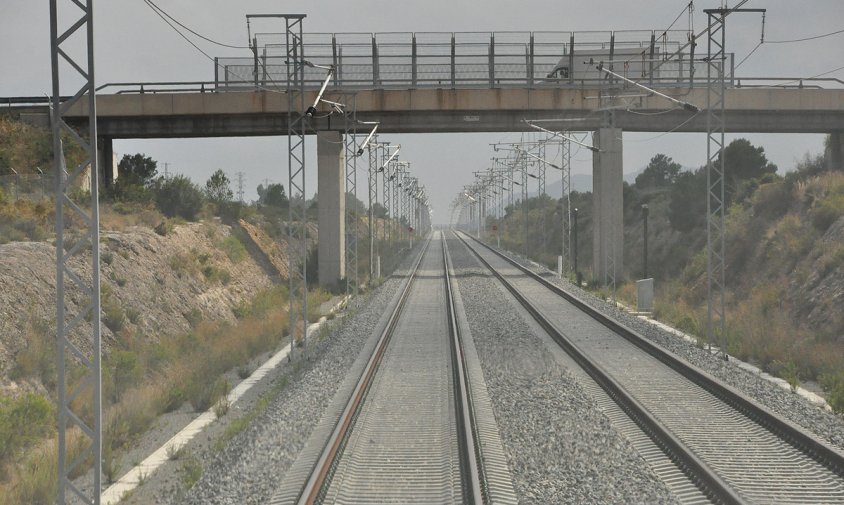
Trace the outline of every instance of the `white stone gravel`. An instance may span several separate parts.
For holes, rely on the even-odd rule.
[[[462,299],[481,362],[484,376],[519,500],[523,504],[642,503],[677,503],[675,499],[635,451],[627,440],[617,433],[611,423],[570,372],[553,357],[539,336],[531,331],[513,300],[458,242],[452,241],[450,248]]]
[[[164,499],[167,503],[210,504],[261,504],[266,502],[275,490],[304,445],[346,374],[372,333],[386,307],[402,282],[403,278],[390,278],[370,295],[352,301],[347,310],[349,315],[342,320],[333,322],[331,337],[311,341],[310,360],[303,360],[289,367],[281,377],[286,377],[289,382],[265,412],[259,416],[242,432],[232,439],[224,449],[208,456],[208,461],[203,461],[204,470],[201,478],[186,494],[180,493],[175,485]]]
[[[703,349],[697,347],[647,321],[625,311],[564,280],[559,279],[554,273],[542,266],[506,251],[502,251],[513,259],[556,284],[560,285],[583,301],[607,314],[631,329],[698,367],[706,371],[772,410],[778,413],[841,450],[844,450],[844,416],[830,412],[811,403],[801,396],[785,390],[757,374],[752,373],[739,367],[735,362],[722,360]]]

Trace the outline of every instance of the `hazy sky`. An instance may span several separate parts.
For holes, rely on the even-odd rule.
[[[444,0],[415,1],[403,0],[299,0],[282,2],[266,0],[155,0],[160,7],[197,32],[229,45],[247,45],[245,14],[290,12],[307,14],[305,32],[514,31],[665,30],[689,2],[685,0],[650,0],[642,3],[623,0],[560,1]],[[95,0],[96,84],[114,82],[213,80],[213,64],[164,23],[142,0]],[[256,198],[255,187],[264,180],[287,181],[286,140],[282,137],[142,140],[115,140],[115,151],[120,154],[142,152],[169,164],[171,172],[187,174],[201,184],[217,167],[227,171],[233,180],[235,171],[246,172],[246,199]],[[463,185],[472,182],[472,171],[485,169],[492,154],[489,143],[518,140],[520,134],[444,134],[384,135],[379,139],[402,144],[402,159],[413,162],[413,170],[429,189],[436,219],[444,219],[449,202]],[[0,96],[40,96],[50,93],[49,16],[47,0],[0,0]],[[784,44],[764,44],[736,71],[739,76],[809,77],[844,66],[844,33],[813,41]],[[767,41],[790,40],[844,29],[844,0],[752,0],[743,7],[768,8],[764,32]],[[705,134],[624,133],[624,172],[638,172],[655,153],[666,153],[685,166],[699,166],[705,162]],[[822,135],[754,135],[741,135],[764,147],[769,158],[783,170],[790,170],[805,153],[822,151]],[[759,42],[762,22],[759,15],[743,14],[728,18],[727,46],[740,62]],[[211,56],[249,56],[249,50],[223,48],[194,38],[196,44]],[[694,2],[694,31],[699,32],[705,25],[704,8],[719,7],[720,1]],[[585,149],[574,156],[573,173],[591,173],[591,158]],[[315,143],[308,142],[308,192],[315,190]],[[268,21],[252,28],[265,32],[281,31],[280,23]],[[686,30],[689,26],[688,14],[683,14],[673,28]],[[844,69],[825,76],[844,79]],[[365,181],[361,176],[359,193],[365,192]]]

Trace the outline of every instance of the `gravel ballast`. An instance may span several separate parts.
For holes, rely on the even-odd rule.
[[[651,323],[621,309],[564,280],[559,279],[554,273],[542,266],[506,251],[501,251],[515,261],[563,288],[591,306],[610,316],[624,325],[694,365],[704,370],[791,421],[797,424],[841,450],[844,450],[844,416],[830,412],[812,404],[802,397],[783,389],[758,375],[740,368],[732,361],[725,361],[710,353],[666,331]]]
[[[351,301],[343,321],[334,321],[328,330],[332,334],[326,338],[312,338],[309,359],[295,362],[283,376],[289,382],[262,414],[218,452],[209,454],[199,481],[184,495],[173,490],[168,497],[169,503],[210,504],[263,504],[269,499],[298,455],[352,365],[381,319],[384,307],[388,306],[405,279],[400,272],[367,296]],[[405,258],[403,268],[409,266],[409,258]]]
[[[616,432],[611,423],[569,371],[553,357],[540,337],[529,328],[510,296],[505,294],[499,284],[458,241],[451,240],[450,247],[460,293],[477,350],[517,494],[521,503],[676,503],[675,499],[660,480],[654,475],[628,441]]]

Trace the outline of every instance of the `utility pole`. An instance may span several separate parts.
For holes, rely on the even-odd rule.
[[[642,204],[643,220],[643,279],[648,279],[648,220],[649,208],[647,204]]]
[[[236,173],[238,186],[238,199],[241,204],[244,203],[244,184],[245,176],[244,172],[240,171]]]
[[[742,9],[734,8],[704,9],[708,18],[707,83],[707,197],[707,331],[709,350],[715,342],[720,349],[719,354],[726,360],[727,356],[723,340],[726,336],[725,240],[726,231],[725,210],[725,190],[724,186],[725,162],[723,154],[725,139],[725,121],[726,67],[728,55],[726,50],[725,21],[728,15],[735,12],[744,12],[765,13],[766,9]]]

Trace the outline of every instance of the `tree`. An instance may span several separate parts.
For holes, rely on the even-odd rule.
[[[674,183],[682,168],[680,164],[673,161],[673,159],[663,154],[656,154],[650,161],[648,165],[643,172],[636,177],[635,185],[638,189],[657,188],[662,188],[667,187]]]
[[[259,198],[258,202],[263,205],[278,207],[284,207],[287,205],[288,201],[284,187],[282,184],[269,184],[265,189],[263,185],[258,185],[257,190]]]
[[[118,165],[118,180],[122,179],[125,183],[136,184],[149,185],[153,180],[157,174],[157,162],[151,158],[140,153],[132,155],[124,155]]]
[[[178,216],[191,221],[195,219],[201,209],[204,202],[204,197],[203,192],[187,177],[182,175],[178,175],[167,180],[159,180],[157,186],[155,194],[156,203],[161,212],[170,217]]]
[[[372,205],[373,216],[376,218],[388,218],[388,213],[386,207],[377,202]]]
[[[208,199],[216,203],[223,203],[231,201],[233,197],[233,192],[230,187],[230,180],[222,169],[217,169],[206,182],[205,193]]]
[[[727,194],[733,194],[739,186],[741,182],[760,178],[767,174],[777,173],[777,166],[767,160],[763,148],[753,146],[747,139],[741,138],[733,141],[724,149],[723,153],[725,164],[725,185],[729,187],[725,188]]]
[[[694,172],[683,172],[679,174],[671,188],[669,207],[669,221],[674,229],[684,233],[704,224],[706,216],[706,169],[702,168]]]

